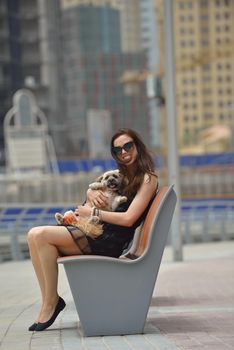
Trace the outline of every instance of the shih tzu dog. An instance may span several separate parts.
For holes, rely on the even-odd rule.
[[[107,205],[100,210],[111,211],[115,211],[118,206],[123,203],[127,201],[127,197],[121,195],[123,188],[126,184],[122,174],[117,170],[111,170],[106,172],[102,175],[97,178],[95,182],[90,184],[89,188],[93,190],[102,190],[107,197]],[[102,225],[100,222],[99,212],[97,208],[92,208],[92,212],[90,218],[81,218],[75,214],[71,209],[63,214],[59,213],[55,213],[55,218],[58,224],[61,225],[66,226],[70,225],[75,226],[88,236],[96,238],[102,234]],[[92,207],[91,203],[87,202],[84,204]]]

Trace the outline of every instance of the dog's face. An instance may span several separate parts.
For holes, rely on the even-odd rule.
[[[105,172],[103,175],[98,178],[98,181],[105,187],[113,191],[117,191],[120,187],[122,184],[123,180],[123,176],[124,175],[120,174],[119,170],[112,170]]]

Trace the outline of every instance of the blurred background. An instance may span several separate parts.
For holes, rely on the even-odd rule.
[[[120,127],[130,127],[138,131],[154,154],[161,185],[168,183],[168,128],[165,71],[165,30],[164,1],[157,0],[1,0],[0,5],[0,205],[0,260],[28,257],[24,232],[33,225],[53,221],[54,211],[67,209],[84,200],[87,185],[101,172],[116,166],[109,153],[110,136]],[[173,0],[173,30],[176,119],[179,166],[179,179],[181,191],[181,230],[184,244],[199,241],[234,239],[234,0]]]

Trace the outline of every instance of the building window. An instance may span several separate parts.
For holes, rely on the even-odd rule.
[[[207,27],[201,27],[201,32],[204,33],[208,33],[209,32],[209,28]]]
[[[209,113],[205,114],[204,113],[204,118],[205,120],[209,120],[212,119],[212,115]]]
[[[201,0],[201,7],[208,7],[208,0]]]

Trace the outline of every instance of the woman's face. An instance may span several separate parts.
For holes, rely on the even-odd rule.
[[[129,135],[125,134],[118,136],[114,141],[114,152],[117,158],[121,163],[126,165],[127,166],[132,165],[135,161],[138,155],[137,149],[135,144],[133,140]]]

